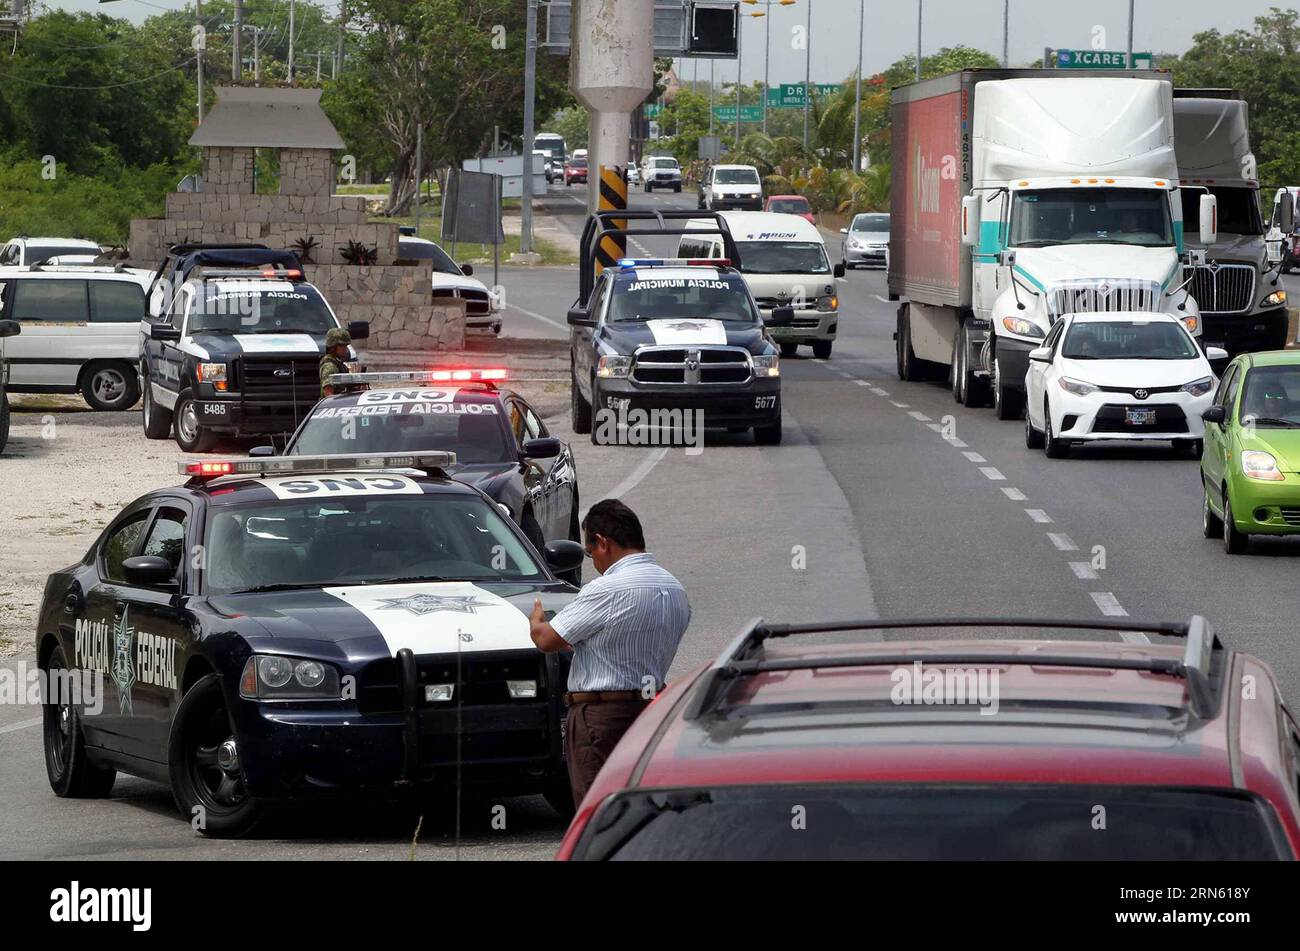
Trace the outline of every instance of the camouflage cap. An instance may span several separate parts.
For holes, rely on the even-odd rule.
[[[328,349],[338,345],[351,345],[351,340],[347,329],[336,327],[327,331],[325,338],[325,344]]]

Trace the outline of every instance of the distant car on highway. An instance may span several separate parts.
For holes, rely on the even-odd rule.
[[[499,298],[480,281],[473,277],[473,266],[468,264],[457,265],[445,251],[435,242],[412,235],[402,235],[399,239],[398,256],[399,260],[429,260],[433,266],[432,292],[435,297],[444,296],[464,299],[466,303],[466,327],[488,329],[499,335],[502,324],[500,315],[501,305]]]
[[[855,215],[848,228],[841,228],[840,232],[844,237],[841,242],[841,257],[846,269],[866,265],[887,266],[890,236],[890,215],[886,213],[863,213]]]
[[[21,235],[9,240],[0,251],[0,267],[15,266],[25,267],[46,262],[49,258],[64,255],[89,255],[93,258],[101,254],[102,248],[95,242],[83,239],[54,237],[33,237]]]
[[[749,165],[714,165],[706,173],[700,184],[698,199],[698,208],[711,211],[734,210],[761,210],[763,203],[762,182],[757,168]]]
[[[569,445],[551,434],[538,412],[519,394],[505,387],[507,373],[501,368],[455,369],[348,374],[334,377],[341,384],[368,386],[365,390],[322,398],[286,444],[285,455],[409,452],[432,450],[455,452],[457,462],[444,468],[450,477],[476,486],[498,503],[520,527],[539,552],[548,541],[563,538],[579,542],[579,495],[575,461]],[[572,583],[581,584],[580,566],[564,576]]]
[[[816,217],[807,198],[800,195],[774,195],[767,198],[762,209],[767,212],[798,215],[815,226],[817,222]]]
[[[1152,312],[1087,312],[1064,315],[1051,329],[1040,347],[1030,352],[1026,380],[1026,446],[1043,449],[1051,459],[1065,456],[1071,443],[1104,440],[1167,440],[1194,457],[1201,456],[1202,413],[1209,405],[1216,380],[1209,361],[1227,360],[1228,352],[1211,346],[1204,353],[1181,321],[1172,315]],[[1025,324],[1008,328],[1011,333],[1027,334],[1031,323],[1010,315],[1003,320]]]
[[[579,157],[575,155],[565,162],[563,174],[564,185],[568,187],[575,183],[586,183],[588,179],[588,169],[586,156]]]
[[[681,167],[674,156],[653,155],[644,157],[640,175],[644,191],[648,193],[657,188],[669,188],[676,193],[681,193],[683,177]]]
[[[1300,351],[1274,351],[1240,355],[1228,365],[1210,406],[1204,412],[1204,447],[1200,468],[1204,490],[1203,527],[1206,538],[1221,537],[1226,552],[1236,554],[1247,550],[1250,535],[1300,534]]]
[[[614,750],[583,800],[556,856],[562,860],[1294,860],[1300,850],[1300,803],[1296,798],[1300,734],[1267,664],[1225,646],[1202,617],[1184,622],[1147,624],[1129,618],[1068,621],[938,619],[778,624],[755,620],[712,662],[677,677],[641,714]],[[807,643],[808,634],[887,630],[889,642]],[[1081,640],[1136,631],[1163,643]],[[1239,686],[1246,681],[1258,688],[1247,700]],[[952,631],[952,639],[930,640],[937,630]]]
[[[21,327],[16,321],[0,320],[0,451],[2,451],[7,443],[10,425],[10,410],[7,397],[8,365],[5,356],[4,338],[17,335],[21,332]]]

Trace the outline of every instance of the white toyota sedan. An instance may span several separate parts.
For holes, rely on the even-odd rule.
[[[1227,360],[1227,352],[1213,346],[1204,352],[1176,317],[1156,312],[1069,313],[1057,321],[1040,347],[1031,352],[1026,379],[1026,446],[1043,449],[1050,458],[1065,456],[1071,443],[1104,440],[1168,440],[1191,456],[1199,457],[1204,430],[1201,414],[1210,404],[1217,381],[1209,361]]]

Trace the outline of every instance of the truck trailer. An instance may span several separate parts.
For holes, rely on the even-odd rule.
[[[1201,310],[1204,344],[1222,347],[1234,356],[1242,352],[1285,348],[1287,342],[1288,320],[1285,289],[1280,284],[1280,267],[1268,261],[1255,161],[1249,142],[1247,104],[1235,90],[1175,89],[1173,104],[1175,143],[1188,248],[1206,250],[1207,264],[1185,268],[1184,277]],[[1198,241],[1200,197],[1206,194],[1215,195],[1218,204],[1217,241],[1205,246]]]
[[[1084,311],[1154,311],[1175,314],[1195,336],[1201,332],[1197,302],[1184,286],[1182,216],[1174,148],[1171,83],[1165,71],[988,70],[963,71],[893,89],[891,106],[893,175],[889,293],[897,301],[896,358],[900,379],[934,378],[946,371],[956,400],[977,406],[991,398],[999,419],[1018,418],[1022,410],[1029,351],[1039,347],[1053,323],[1065,313]],[[1207,194],[1199,207],[1205,244],[1214,242],[1215,198]]]

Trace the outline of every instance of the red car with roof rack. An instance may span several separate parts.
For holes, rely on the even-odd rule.
[[[778,624],[753,621],[716,660],[671,683],[628,731],[581,804],[556,857],[563,860],[642,859],[1294,859],[1300,846],[1300,735],[1268,667],[1252,655],[1226,649],[1202,617],[1185,622],[947,619]],[[834,631],[925,631],[939,628],[1002,632],[998,639],[796,645],[785,638]],[[1185,642],[1173,644],[1044,639],[1043,633],[1064,631],[1144,633]]]

